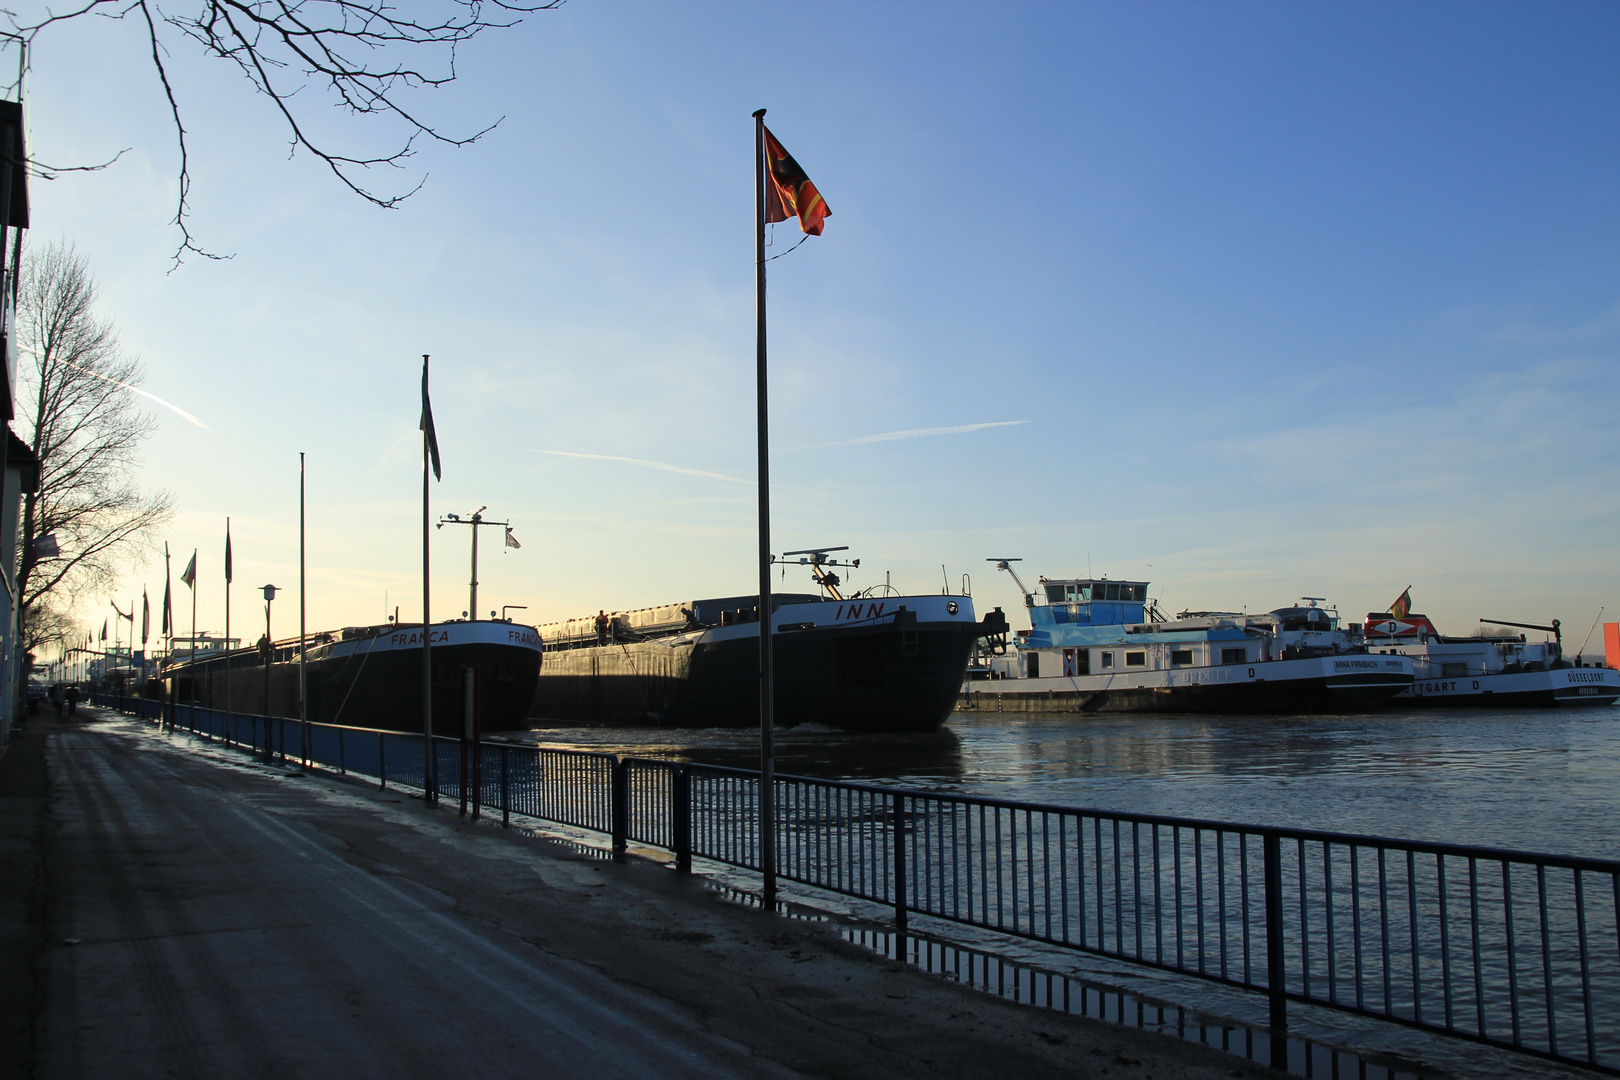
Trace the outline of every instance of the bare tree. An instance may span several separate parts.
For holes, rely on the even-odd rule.
[[[499,124],[499,119],[466,135],[449,135],[405,105],[410,91],[443,86],[456,78],[456,48],[486,30],[513,27],[525,14],[558,8],[564,0],[423,0],[409,17],[383,0],[195,0],[196,6],[184,12],[160,9],[153,0],[80,0],[80,6],[29,22],[12,21],[17,31],[29,43],[50,26],[91,14],[136,21],[171,110],[179,151],[177,212],[173,221],[183,237],[174,255],[177,265],[187,251],[218,259],[195,243],[187,224],[190,183],[187,135],[180,102],[165,62],[171,44],[186,39],[210,56],[232,62],[269,103],[287,125],[292,151],[303,149],[321,160],[344,186],[379,207],[392,208],[420,188],[422,180],[393,194],[383,194],[361,181],[367,170],[382,166],[400,168],[421,138],[456,146],[471,144]],[[312,136],[306,117],[310,106],[323,101],[355,115],[381,116],[393,120],[400,134],[393,149],[377,153],[348,153]],[[413,58],[428,54],[432,67],[395,60],[403,53]],[[305,102],[297,96],[311,83],[321,91]]]
[[[22,434],[32,443],[40,463],[39,491],[24,496],[17,582],[24,649],[29,651],[65,632],[64,620],[79,597],[104,590],[125,560],[142,553],[149,534],[169,522],[172,500],[166,492],[142,493],[133,479],[141,445],[156,423],[136,407],[133,390],[145,377],[139,362],[122,354],[112,325],[95,314],[96,285],[83,258],[70,245],[56,243],[23,259],[17,317],[20,377],[18,419],[32,428]],[[44,537],[51,537],[59,554],[52,555]]]

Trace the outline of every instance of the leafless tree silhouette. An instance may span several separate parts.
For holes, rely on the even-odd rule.
[[[156,422],[136,407],[132,390],[144,378],[139,362],[122,354],[113,326],[95,315],[96,285],[83,258],[69,245],[53,244],[24,258],[17,315],[20,377],[18,419],[31,429],[20,433],[34,445],[40,464],[39,491],[24,496],[17,582],[24,649],[31,651],[62,633],[65,619],[78,598],[103,591],[113,580],[122,561],[143,554],[148,535],[169,522],[172,501],[168,493],[142,493],[134,479],[141,444]],[[35,549],[34,538],[53,535],[61,552],[55,557]]]
[[[86,0],[79,6],[26,22],[12,19],[18,34],[29,43],[54,25],[89,15],[137,21],[169,106],[179,149],[178,189],[175,218],[182,239],[173,257],[177,266],[188,252],[210,258],[224,258],[199,246],[189,229],[190,153],[182,107],[166,66],[171,44],[187,38],[207,55],[233,62],[287,124],[293,153],[301,148],[323,161],[342,185],[378,207],[391,208],[420,189],[421,181],[392,195],[364,183],[366,171],[380,167],[402,168],[421,138],[460,147],[472,143],[500,124],[500,118],[465,135],[449,135],[405,105],[410,91],[441,86],[455,80],[457,47],[489,29],[510,28],[526,14],[558,8],[564,0],[524,3],[507,0],[419,0],[417,14],[407,15],[382,0],[194,0],[197,6],[181,13],[158,7],[154,0]],[[403,131],[393,150],[380,153],[350,153],[312,135],[306,116],[316,101],[331,102],[352,115],[390,117]],[[314,83],[325,95],[294,106],[301,90]],[[418,67],[414,59],[426,55],[430,63]]]

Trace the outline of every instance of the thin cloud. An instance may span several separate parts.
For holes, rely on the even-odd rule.
[[[205,430],[212,430],[207,424],[194,415],[174,404],[148,391],[62,359],[62,362],[84,373],[127,389],[172,411],[189,422]],[[38,355],[36,350],[23,346],[23,350]]]
[[[731,483],[753,486],[755,481],[709,471],[693,469],[662,462],[608,455],[535,449],[530,452],[562,457],[617,462],[660,471],[664,471],[719,480]]]
[[[1027,420],[979,423],[945,427],[905,430],[871,435],[848,440],[803,447],[809,449],[864,444],[920,437],[967,433],[983,429],[1028,424]]]

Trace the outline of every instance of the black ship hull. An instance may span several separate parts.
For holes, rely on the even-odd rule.
[[[973,643],[988,630],[974,619],[967,598],[905,597],[862,607],[859,619],[846,618],[851,605],[828,601],[779,607],[772,641],[776,722],[783,726],[818,724],[850,730],[885,731],[930,730],[940,727],[952,712]],[[743,624],[632,641],[551,645],[530,712],[533,721],[688,727],[740,727],[760,723],[758,624]]]
[[[420,627],[384,627],[374,634],[311,647],[306,666],[307,714],[312,722],[418,733],[422,730],[422,655]],[[463,671],[477,668],[479,725],[484,732],[523,729],[542,661],[535,630],[502,623],[435,624],[431,650],[432,700],[435,733],[458,736],[464,727]],[[176,700],[239,713],[298,717],[300,668],[295,649],[279,645],[267,667],[259,651],[249,649],[172,666],[160,673],[166,692],[174,692]]]

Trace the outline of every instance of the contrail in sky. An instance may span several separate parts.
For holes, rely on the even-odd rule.
[[[804,449],[863,444],[919,437],[965,433],[988,428],[1007,426],[1017,426],[1030,422],[1025,420],[1013,421],[989,422],[955,426],[919,429],[912,429],[871,435],[843,441],[813,445]]]
[[[531,452],[582,459],[601,460],[629,464],[650,469],[714,479],[739,484],[754,486],[754,481],[708,471],[698,470],[661,462],[625,457],[596,454],[535,449]]]
[[[131,391],[169,409],[187,421],[205,430],[212,430],[205,422],[180,407],[145,390],[67,361],[60,361],[84,373],[109,382]],[[24,350],[38,355],[37,351],[24,346]]]

